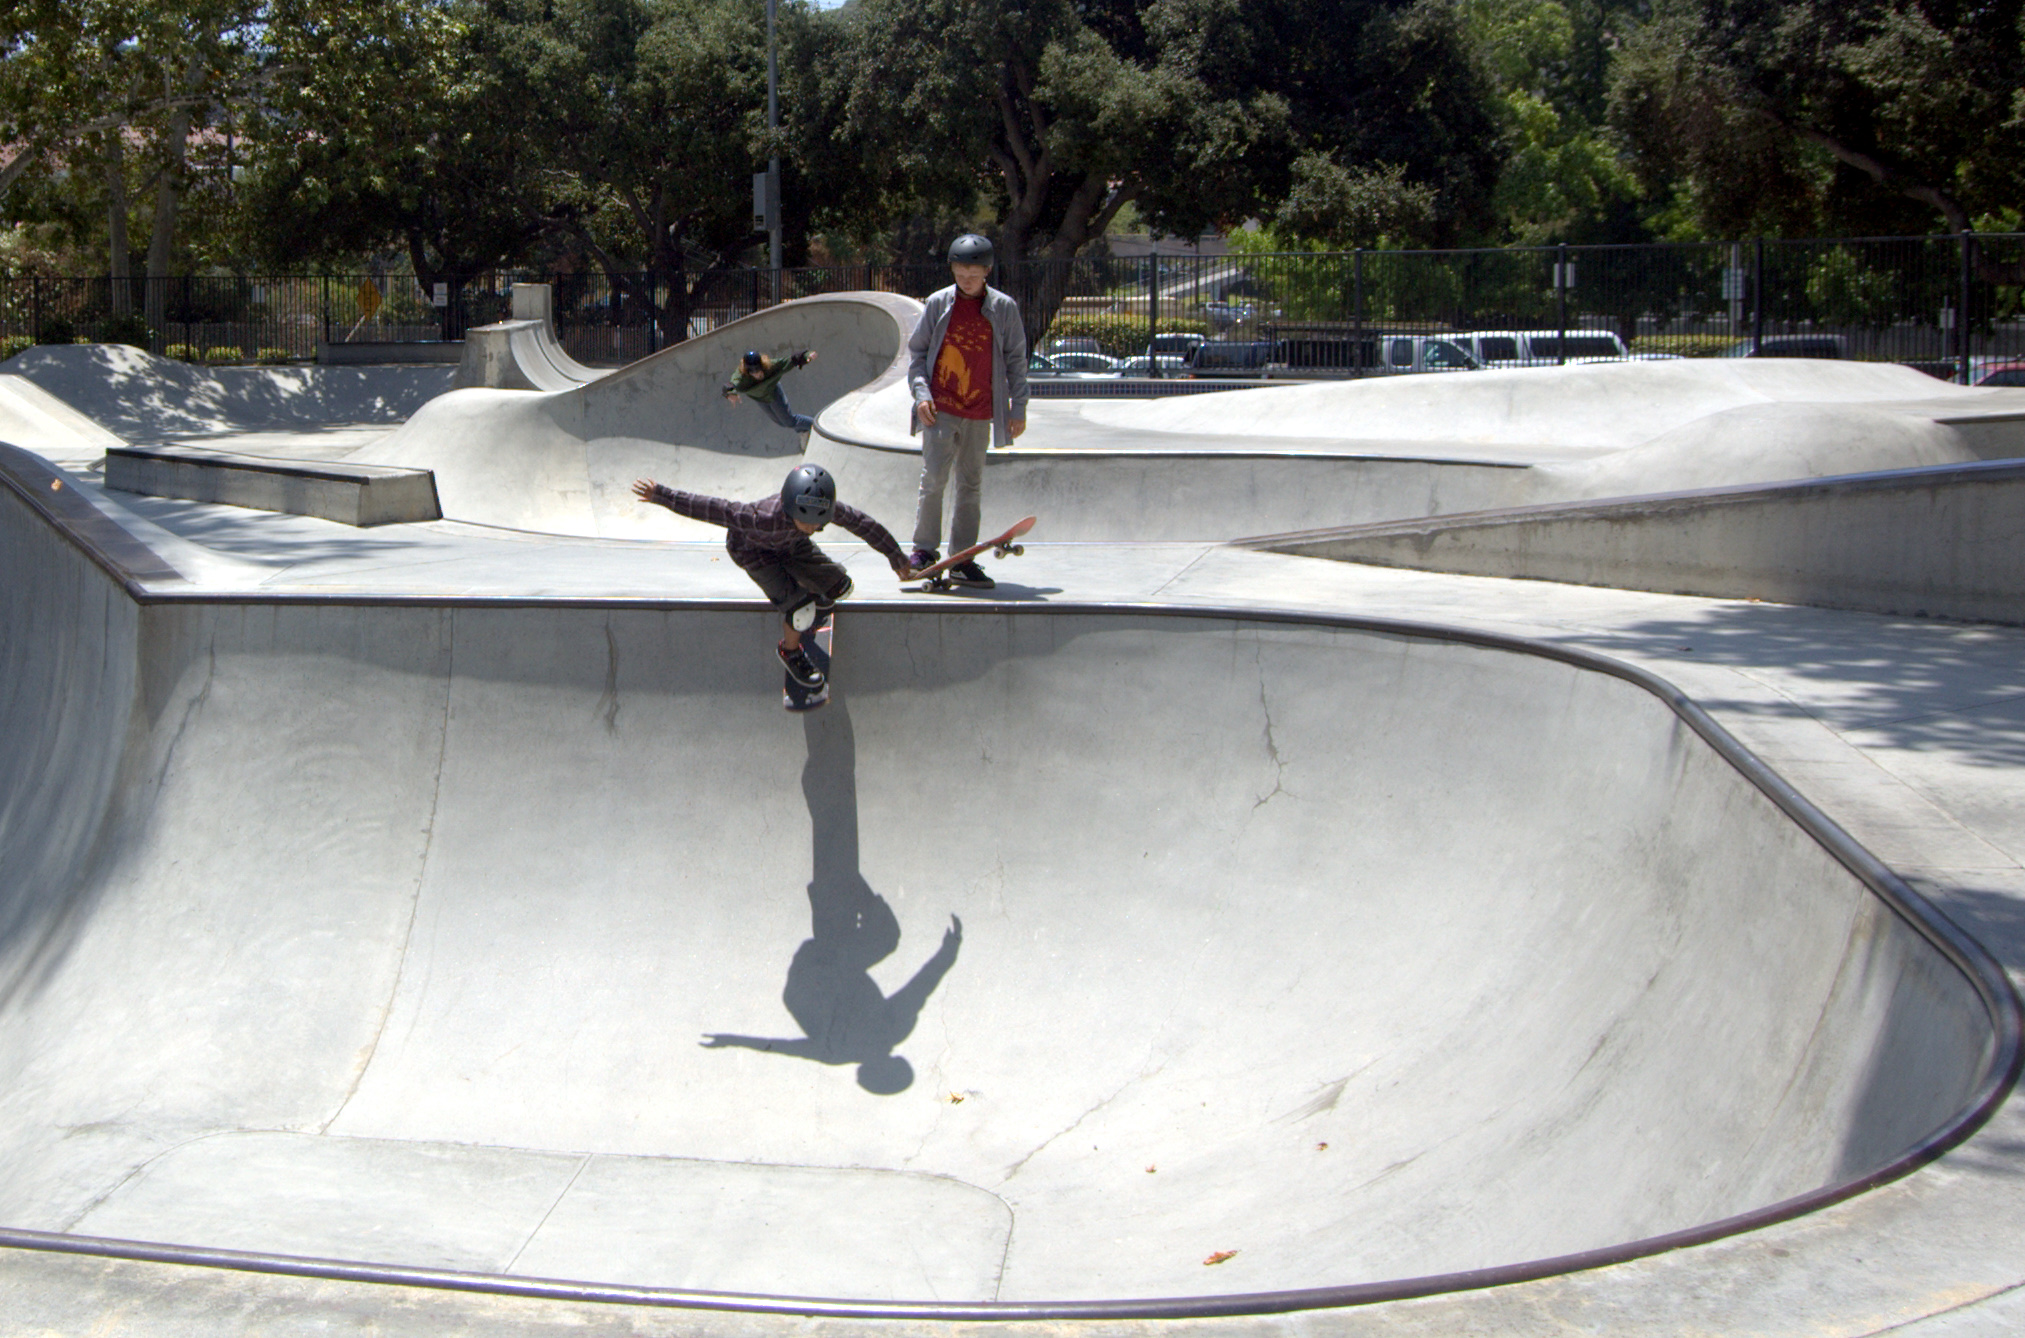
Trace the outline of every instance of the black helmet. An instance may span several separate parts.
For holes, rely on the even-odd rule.
[[[960,263],[981,265],[989,269],[994,264],[994,252],[992,243],[986,238],[973,232],[958,236],[951,244],[948,253],[948,262],[952,264]]]
[[[820,465],[802,464],[790,472],[780,493],[783,512],[791,519],[820,526],[828,523],[834,511],[837,490],[833,476]]]
[[[765,364],[762,355],[758,350],[750,349],[743,354],[742,363],[748,367],[761,367]]]

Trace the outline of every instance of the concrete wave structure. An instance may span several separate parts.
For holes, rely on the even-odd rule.
[[[2025,392],[1953,388],[1904,367],[1781,360],[1702,360],[1520,369],[1260,388],[1161,401],[1033,401],[1026,436],[988,459],[987,497],[1008,515],[1039,514],[1055,540],[1204,541],[1602,497],[1957,464],[2025,454]],[[473,337],[491,387],[444,396],[356,459],[435,471],[447,516],[467,521],[577,535],[644,537],[671,534],[666,518],[639,509],[627,489],[643,473],[694,490],[749,497],[769,492],[802,446],[750,405],[723,403],[716,392],[743,348],[820,348],[824,358],[786,383],[800,411],[821,414],[805,455],[836,473],[846,497],[899,528],[913,513],[919,470],[903,351],[920,309],[913,300],[875,292],[803,299],[752,316],[588,383],[551,367],[540,320],[514,321]]]
[[[431,400],[398,431],[352,455],[357,462],[433,470],[446,517],[573,536],[663,537],[687,523],[639,506],[629,486],[643,474],[684,489],[744,497],[772,492],[803,449],[799,438],[749,403],[724,401],[720,390],[748,347],[775,354],[815,347],[819,358],[785,383],[797,411],[814,412],[843,395],[891,373],[920,304],[887,294],[804,299],[722,327],[581,385],[535,390],[467,387]],[[711,528],[695,524],[697,537]]]
[[[2015,1001],[1991,961],[1666,684],[1601,656],[1425,625],[1195,608],[864,603],[846,620],[834,706],[784,727],[745,607],[671,602],[232,597],[196,590],[54,470],[8,449],[0,505],[0,849],[0,1242],[59,1249],[81,1237],[168,1244],[148,1256],[312,1271],[275,1255],[358,1261],[351,1276],[572,1295],[915,1317],[1245,1313],[1503,1282],[1727,1233],[1837,1199],[1922,1163],[1967,1133],[2005,1090],[2019,1054]]]

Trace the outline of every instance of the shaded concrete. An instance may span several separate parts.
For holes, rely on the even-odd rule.
[[[1368,525],[1248,541],[1247,546],[1277,552],[1453,573],[1510,577],[1974,620],[2025,623],[2025,462],[2003,461],[1579,503],[1566,503]]]
[[[432,477],[426,471],[338,462],[309,463],[188,447],[113,447],[106,452],[105,486],[121,491],[319,517],[356,527],[435,520],[441,517]]]

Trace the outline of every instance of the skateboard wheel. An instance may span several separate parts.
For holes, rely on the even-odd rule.
[[[1024,545],[1016,544],[1010,547],[1009,552],[1013,556],[1020,556],[1024,554]]]
[[[1009,554],[1011,550],[1004,546],[999,546],[993,550],[993,555],[996,560],[1004,560]]]

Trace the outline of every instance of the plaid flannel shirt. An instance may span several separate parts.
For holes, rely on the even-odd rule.
[[[685,517],[727,528],[726,550],[741,568],[749,569],[789,557],[799,546],[812,543],[783,511],[779,496],[770,496],[755,502],[736,502],[717,497],[676,490],[655,484],[653,501]],[[869,515],[838,501],[833,512],[833,521],[880,552],[891,565],[906,566],[906,556],[890,532]]]

